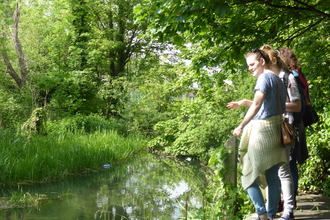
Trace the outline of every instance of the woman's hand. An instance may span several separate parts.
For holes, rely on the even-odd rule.
[[[226,107],[230,109],[234,110],[238,107],[243,106],[245,102],[245,100],[239,100],[241,101],[233,102],[228,103]]]
[[[233,136],[239,136],[242,132],[242,128],[243,130],[242,126],[238,126],[238,127],[234,129]]]

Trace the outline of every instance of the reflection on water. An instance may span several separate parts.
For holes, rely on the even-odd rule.
[[[177,219],[185,219],[187,215],[201,207],[201,191],[206,183],[200,166],[196,162],[189,159],[182,160],[174,159],[165,159],[150,155],[139,156],[121,165],[116,165],[102,171],[91,174],[72,177],[65,180],[46,184],[29,186],[22,186],[14,190],[20,190],[33,194],[44,194],[51,198],[50,203],[37,207],[39,208],[0,210],[0,219],[21,220],[45,220],[50,219],[73,220],[108,219],[106,220],[125,219],[141,220],[148,219],[162,219],[166,220]],[[2,191],[10,194],[6,188]]]

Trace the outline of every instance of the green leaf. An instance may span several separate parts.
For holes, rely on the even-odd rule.
[[[226,15],[225,14],[230,12],[230,8],[228,4],[224,3],[216,3],[216,4],[213,10],[214,13],[219,15],[220,16]]]

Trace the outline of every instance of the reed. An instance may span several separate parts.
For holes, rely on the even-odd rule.
[[[0,135],[0,144],[2,151],[0,158],[0,166],[2,173],[0,180],[0,184],[43,182],[48,180],[62,178],[75,173],[82,172],[87,172],[99,169],[104,164],[109,164],[113,165],[128,158],[144,148],[143,138],[139,136],[130,136],[124,137],[113,131],[97,131],[91,134],[81,133],[70,133],[58,135],[37,136],[32,139],[28,139],[24,137],[17,136],[9,132],[2,132]]]
[[[36,207],[44,201],[48,199],[46,195],[38,194],[33,195],[27,192],[28,193],[25,193],[21,191],[16,191],[18,192],[11,192],[11,196],[9,197],[2,197],[2,200],[1,209],[17,208]]]

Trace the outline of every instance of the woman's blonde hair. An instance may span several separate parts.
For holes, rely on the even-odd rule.
[[[265,45],[261,47],[260,50],[264,51],[269,57],[271,61],[270,61],[272,65],[276,65],[279,69],[283,69],[288,70],[288,67],[285,61],[279,56],[279,52],[274,49],[274,48],[269,45]]]

